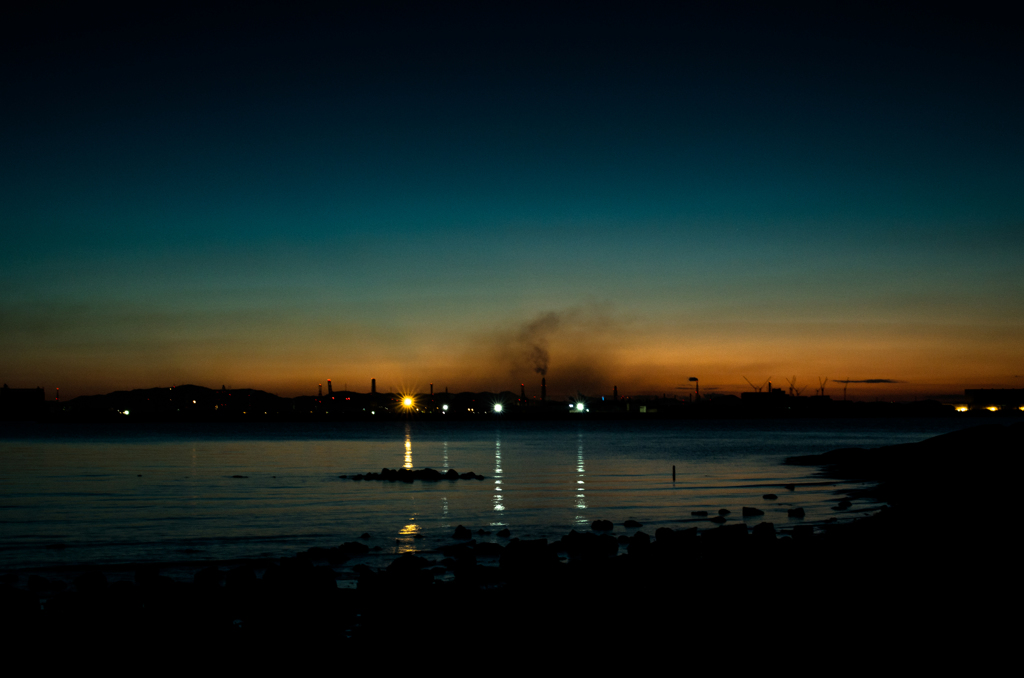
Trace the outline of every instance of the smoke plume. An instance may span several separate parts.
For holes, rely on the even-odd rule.
[[[557,329],[561,322],[561,316],[554,312],[548,312],[523,326],[517,336],[516,345],[526,361],[536,373],[542,376],[546,375],[550,361],[549,346],[549,336]]]
[[[613,375],[620,374],[619,361],[622,322],[604,306],[593,305],[539,312],[529,317],[491,328],[476,343],[483,351],[475,350],[465,358],[466,364],[481,364],[477,378],[481,388],[501,390],[511,384],[516,392],[525,381],[527,394],[531,399],[538,394],[541,377],[547,377],[547,394],[549,399],[582,393],[610,393],[616,383],[623,389],[625,381],[616,382]],[[493,370],[498,366],[507,369],[506,381],[496,374]]]

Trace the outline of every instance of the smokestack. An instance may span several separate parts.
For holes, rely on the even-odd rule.
[[[521,405],[526,405],[525,384],[521,383]]]
[[[374,395],[376,394],[376,383],[375,379],[371,379],[371,394]]]
[[[318,384],[318,397],[322,397],[322,384]]]
[[[430,383],[430,396],[432,397],[434,392],[433,391],[433,385],[434,384]]]
[[[330,379],[328,381],[328,395],[333,395],[332,383]]]
[[[546,378],[542,376],[541,395],[541,401],[546,403]]]
[[[618,397],[617,390],[617,386],[613,386],[613,401],[617,401]]]

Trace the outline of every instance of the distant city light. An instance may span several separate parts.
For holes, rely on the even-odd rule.
[[[955,408],[957,412],[967,412],[969,408],[966,406],[959,406]]]
[[[992,412],[996,412],[1000,409],[999,408],[998,406],[989,406],[984,409],[986,409]]]
[[[409,397],[407,397],[403,399],[403,405],[406,407],[411,407],[413,404],[413,399]]]
[[[495,403],[493,407],[495,413],[501,413],[503,409],[503,405],[500,403]]]
[[[585,407],[585,404],[581,402],[576,404],[576,409],[580,411],[583,411]]]
[[[442,406],[442,410],[447,411],[449,407],[447,404],[445,404]]]

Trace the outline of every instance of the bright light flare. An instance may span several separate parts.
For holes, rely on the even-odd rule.
[[[501,413],[503,410],[503,405],[500,403],[496,403],[493,405],[493,409],[495,413]]]
[[[579,411],[583,411],[585,408],[585,404],[581,402],[576,404],[576,409]]]

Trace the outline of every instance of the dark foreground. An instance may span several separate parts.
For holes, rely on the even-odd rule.
[[[259,579],[249,564],[199,570],[192,584],[171,581],[153,568],[139,568],[133,581],[108,584],[102,572],[85,573],[65,590],[55,591],[48,580],[7,577],[0,587],[3,638],[29,641],[102,640],[165,642],[184,638],[241,644],[323,640],[338,649],[361,650],[396,646],[514,649],[540,645],[627,650],[636,643],[670,642],[675,649],[788,648],[789,652],[833,642],[870,642],[873,649],[905,645],[909,637],[939,639],[957,624],[986,625],[993,596],[1009,596],[1008,557],[1015,540],[988,526],[1015,497],[1006,486],[985,481],[994,466],[1008,468],[1024,446],[1024,425],[976,427],[913,444],[870,450],[838,450],[824,455],[789,459],[789,463],[822,465],[825,476],[878,480],[874,495],[890,504],[876,515],[816,533],[808,526],[783,537],[767,522],[748,530],[742,522],[708,530],[640,532],[628,539],[628,555],[615,555],[626,537],[604,529],[566,535],[556,542],[511,540],[507,545],[474,542],[466,532],[439,553],[401,556],[380,572],[363,567],[357,589],[337,589],[333,567],[365,548],[357,544],[312,550],[272,564]],[[435,581],[435,574],[454,573],[454,581]]]

